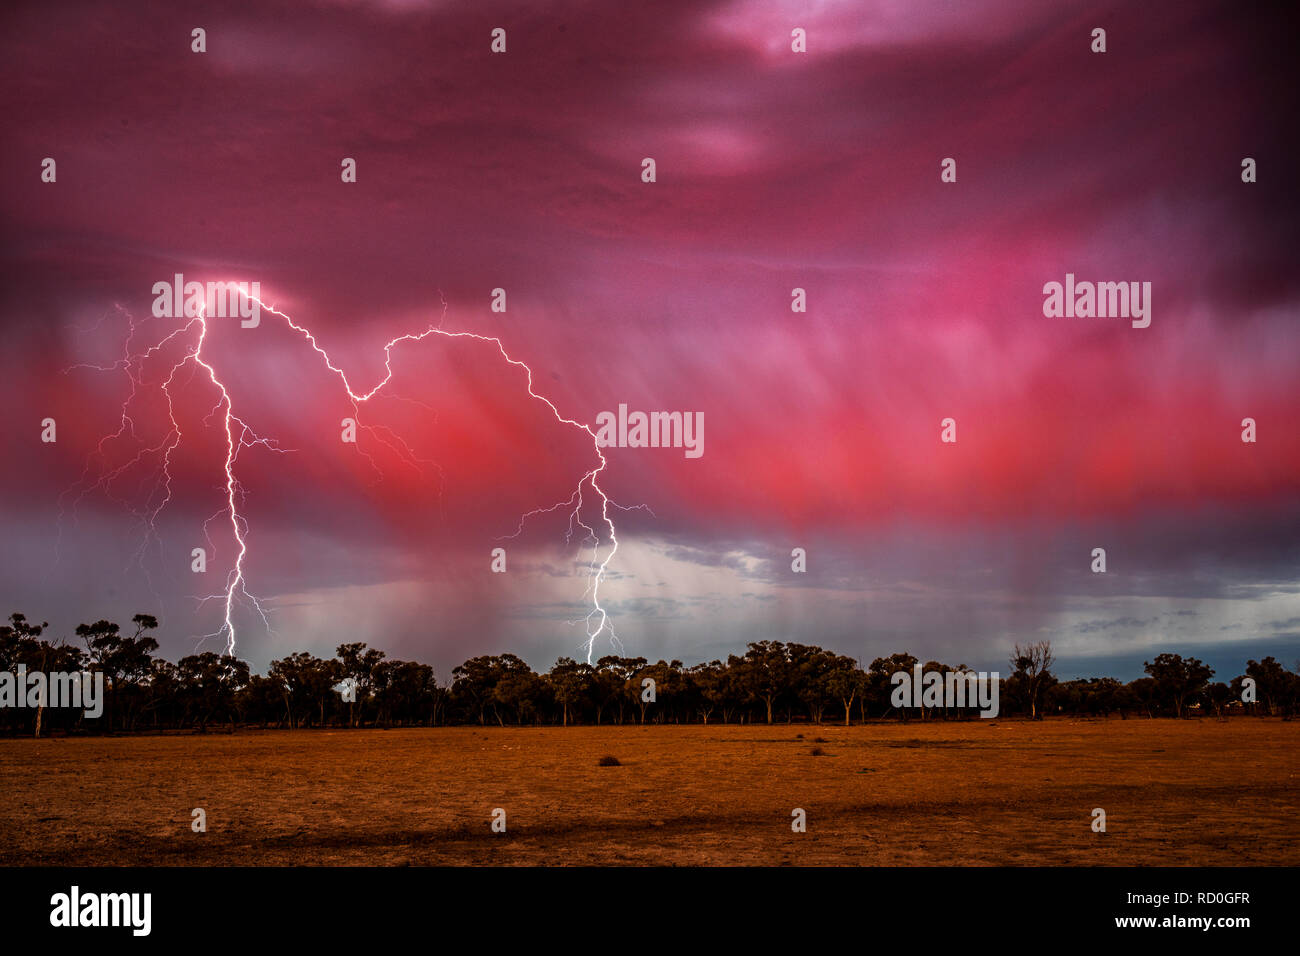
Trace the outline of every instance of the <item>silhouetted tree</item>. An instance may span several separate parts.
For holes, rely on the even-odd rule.
[[[1144,662],[1144,669],[1156,683],[1155,692],[1162,702],[1172,702],[1176,716],[1181,717],[1185,703],[1202,693],[1214,671],[1195,657],[1183,658],[1178,654],[1162,653],[1151,662]]]
[[[450,687],[440,687],[431,665],[392,659],[360,642],[339,644],[332,660],[301,651],[271,662],[267,676],[251,675],[248,663],[216,652],[193,653],[174,664],[154,657],[156,618],[135,614],[133,636],[124,637],[115,623],[102,620],[76,628],[87,650],[41,639],[46,625],[15,612],[0,628],[0,669],[71,673],[86,668],[103,674],[108,692],[103,723],[91,721],[97,731],[132,730],[142,714],[153,728],[192,727],[202,734],[214,722],[295,728],[333,724],[436,725],[445,720],[504,724],[601,722],[610,711],[622,725],[632,704],[640,722],[723,721],[752,722],[760,713],[769,725],[781,711],[789,722],[800,708],[812,722],[824,721],[826,708],[839,705],[849,726],[855,701],[863,721],[896,709],[904,721],[916,707],[893,707],[891,676],[901,671],[913,676],[919,659],[905,652],[875,658],[865,672],[856,660],[813,645],[767,640],[750,643],[744,655],[685,667],[682,662],[609,655],[593,666],[562,656],[545,676],[535,673],[524,660],[511,653],[473,657],[454,669]],[[1260,703],[1250,714],[1292,714],[1300,701],[1300,677],[1271,658],[1247,661],[1246,673],[1228,683],[1208,683],[1214,672],[1198,659],[1164,652],[1145,664],[1147,676],[1125,685],[1110,677],[1056,680],[1050,643],[1043,641],[1013,650],[1012,671],[1000,684],[1003,713],[1099,715],[1144,710],[1150,717],[1212,711],[1221,718],[1234,707],[1246,680],[1254,680]],[[2,709],[0,726],[37,732],[82,729],[82,715],[46,708]],[[921,707],[921,717],[969,718],[977,706],[973,701],[954,709],[945,703]],[[970,674],[970,667],[927,660],[921,674]],[[356,681],[356,700],[341,708],[338,686],[346,677]],[[654,680],[655,702],[644,699],[642,681]]]
[[[237,694],[249,681],[249,664],[230,655],[220,655],[209,651],[181,658],[177,666],[180,689],[201,733],[205,733],[208,722],[213,716],[225,714],[234,730],[235,701]]]
[[[1014,676],[1023,681],[1027,694],[1031,718],[1037,718],[1039,701],[1045,680],[1050,677],[1050,669],[1055,662],[1050,642],[1044,640],[1022,647],[1019,643],[1015,645],[1010,661]]]
[[[374,649],[368,649],[366,643],[350,643],[339,645],[336,650],[339,666],[340,680],[350,679],[355,682],[355,700],[349,701],[349,726],[356,726],[359,716],[359,710],[356,705],[360,702],[363,710],[370,697],[372,685],[372,677],[374,669],[386,656],[384,652]]]
[[[825,678],[827,692],[843,706],[845,727],[851,724],[851,709],[855,698],[864,691],[867,683],[867,677],[861,670],[854,659],[846,656],[835,656]]]
[[[560,657],[547,676],[553,688],[553,695],[562,708],[562,726],[568,726],[570,710],[577,708],[590,697],[593,683],[592,667],[584,662],[580,663],[568,657]]]
[[[1255,680],[1257,699],[1269,715],[1275,715],[1286,694],[1291,677],[1283,666],[1269,655],[1261,661],[1248,660],[1245,675]]]
[[[868,699],[882,708],[882,713],[888,713],[892,706],[890,699],[892,691],[891,678],[894,673],[905,672],[911,675],[919,659],[906,653],[896,653],[889,656],[874,659],[869,669],[866,683],[861,700],[865,720],[865,712]],[[898,708],[900,719],[906,721],[908,713],[908,707]]]
[[[735,673],[738,686],[750,700],[760,702],[765,706],[766,722],[771,725],[774,705],[781,695],[789,690],[792,680],[791,663],[786,647],[782,642],[765,640],[748,644],[748,649],[743,657],[730,656],[728,663]]]

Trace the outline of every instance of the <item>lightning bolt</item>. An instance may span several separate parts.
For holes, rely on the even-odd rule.
[[[235,412],[233,397],[203,352],[209,329],[205,302],[196,315],[143,351],[131,350],[139,327],[132,316],[121,359],[109,366],[82,364],[63,369],[65,374],[77,369],[124,372],[131,388],[121,407],[118,430],[102,438],[88,457],[80,479],[60,497],[60,537],[66,499],[74,490],[73,512],[84,497],[97,489],[129,509],[145,528],[138,556],[141,564],[150,541],[157,540],[156,520],[171,499],[171,461],[184,436],[176,417],[172,389],[186,370],[207,380],[219,393],[204,425],[217,418],[224,437],[224,507],[202,524],[210,547],[209,525],[220,517],[228,521],[236,555],[223,592],[199,598],[200,606],[214,600],[224,604],[223,622],[217,631],[200,639],[224,638],[228,655],[236,649],[235,608],[240,597],[248,602],[271,632],[269,612],[248,589],[244,569],[249,550],[249,524],[240,510],[246,496],[235,472],[241,450],[255,446],[280,454],[291,452],[270,439],[262,438]],[[499,541],[518,538],[529,519],[567,509],[569,523],[564,540],[571,542],[576,525],[591,548],[584,598],[592,603],[583,620],[586,638],[582,645],[590,664],[597,641],[603,634],[620,653],[623,649],[599,592],[620,545],[611,509],[652,511],[645,505],[625,507],[611,499],[599,482],[609,463],[592,426],[564,415],[552,401],[535,390],[532,367],[509,354],[499,338],[465,331],[449,331],[440,324],[394,337],[384,345],[384,375],[378,383],[360,392],[310,330],[240,285],[236,289],[265,312],[278,317],[319,355],[327,369],[339,378],[352,406],[358,426],[422,473],[421,465],[435,463],[420,459],[404,440],[384,426],[370,425],[362,419],[361,408],[379,395],[433,410],[427,405],[392,393],[392,352],[398,345],[415,344],[432,337],[454,340],[466,339],[492,346],[506,363],[524,371],[528,396],[546,405],[558,423],[583,430],[590,438],[598,464],[583,473],[569,499],[521,515],[516,531]],[[191,339],[156,387],[164,395],[170,428],[160,442],[149,446],[138,437],[132,410],[143,391],[150,387],[148,365],[176,342],[184,342]],[[154,456],[160,461],[142,508],[117,495],[113,489],[135,466]],[[139,444],[135,454],[123,464],[107,468],[109,445],[131,439]],[[582,520],[588,493],[598,499],[599,524],[604,527],[609,543],[602,553],[602,538],[596,528]],[[378,481],[383,475],[372,455],[357,447],[375,470]],[[444,297],[442,319],[448,306]]]
[[[149,576],[142,558],[151,541],[158,541],[155,521],[171,500],[171,458],[184,436],[176,418],[173,388],[183,370],[190,366],[191,378],[201,370],[220,394],[207,420],[221,412],[226,448],[224,467],[226,507],[204,523],[204,534],[215,554],[207,527],[218,515],[227,515],[238,551],[223,594],[201,597],[200,606],[213,599],[225,602],[224,621],[219,630],[200,639],[226,638],[227,653],[233,654],[235,647],[234,607],[237,594],[242,595],[256,611],[267,628],[271,630],[267,609],[246,588],[243,566],[247,551],[247,523],[239,509],[245,494],[234,473],[240,450],[257,445],[278,453],[288,453],[272,440],[261,438],[233,410],[233,403],[227,388],[202,353],[208,330],[205,303],[194,317],[141,352],[133,352],[131,344],[138,330],[134,317],[118,306],[127,315],[129,330],[123,349],[123,357],[111,366],[80,364],[63,369],[64,375],[78,369],[125,372],[131,388],[120,408],[118,430],[102,438],[88,456],[80,479],[60,497],[60,539],[68,494],[77,490],[72,512],[89,493],[99,490],[131,511],[145,530],[135,558]],[[156,386],[165,399],[169,428],[159,443],[148,446],[139,439],[132,410],[143,391],[150,387],[148,367],[150,361],[197,328],[197,338]],[[115,494],[113,485],[125,479],[134,467],[153,455],[161,458],[153,486],[148,491],[142,508]],[[110,443],[125,441],[128,437],[141,443],[135,454],[124,463],[100,472],[90,481],[94,461],[107,462]]]

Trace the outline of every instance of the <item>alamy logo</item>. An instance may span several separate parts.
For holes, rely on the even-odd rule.
[[[151,893],[81,893],[78,886],[73,885],[68,893],[56,893],[51,898],[50,924],[54,927],[130,927],[136,937],[148,936],[151,931]]]
[[[700,458],[703,453],[703,412],[627,412],[627,404],[619,404],[617,415],[607,410],[596,415],[597,432],[596,440],[599,447],[653,448],[668,447],[685,449],[685,458]]]
[[[894,688],[891,694],[891,704],[896,708],[913,707],[979,707],[981,718],[996,718],[999,711],[999,676],[998,672],[949,671],[942,673],[935,671],[923,672],[922,665],[917,663],[912,672],[900,671],[891,674],[890,681]]]
[[[1147,328],[1151,322],[1151,282],[1075,282],[1074,273],[1066,273],[1064,284],[1052,281],[1043,286],[1044,297],[1043,315],[1050,318],[1064,317],[1131,318],[1133,328]]]
[[[26,664],[19,664],[14,672],[0,670],[0,707],[22,708],[55,707],[83,708],[88,719],[102,716],[104,696],[104,674],[100,672],[55,672],[47,674],[39,671],[28,672]]]
[[[205,284],[195,281],[185,282],[183,274],[175,274],[172,282],[160,281],[153,285],[152,292],[155,297],[151,313],[157,318],[178,317],[196,318],[200,316],[224,318],[241,317],[241,327],[256,328],[260,322],[260,282],[209,282]]]

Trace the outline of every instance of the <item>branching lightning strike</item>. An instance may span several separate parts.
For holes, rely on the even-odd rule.
[[[60,497],[61,510],[68,495],[77,490],[72,508],[96,489],[128,508],[145,527],[138,556],[140,564],[151,540],[157,539],[156,520],[172,498],[171,457],[184,438],[176,414],[172,390],[184,370],[207,379],[218,392],[218,399],[204,421],[207,426],[218,416],[224,436],[224,507],[206,520],[202,526],[210,547],[209,525],[221,516],[228,520],[236,554],[222,593],[200,597],[200,604],[220,600],[225,607],[221,627],[204,639],[224,638],[228,655],[236,650],[235,606],[239,597],[249,602],[270,632],[269,612],[247,588],[244,566],[248,551],[249,525],[241,509],[247,496],[235,473],[241,450],[255,446],[280,454],[293,451],[257,434],[235,411],[232,395],[203,351],[209,329],[206,305],[200,304],[195,315],[141,352],[131,350],[138,328],[131,314],[118,307],[128,317],[129,327],[121,359],[109,366],[82,364],[63,369],[65,373],[81,368],[102,371],[124,371],[131,389],[121,406],[118,431],[102,437],[88,457],[81,478]],[[417,343],[433,335],[448,339],[470,339],[494,346],[505,362],[524,371],[528,396],[545,404],[559,423],[581,429],[589,435],[599,464],[583,474],[569,499],[522,514],[516,531],[502,540],[519,537],[528,519],[568,508],[569,525],[564,538],[571,542],[575,525],[584,531],[583,541],[592,547],[583,599],[590,597],[591,607],[583,620],[586,638],[583,644],[589,664],[597,641],[603,634],[621,652],[621,646],[608,612],[601,602],[600,587],[620,544],[610,510],[650,510],[642,504],[626,509],[610,498],[598,481],[609,463],[594,431],[589,425],[563,415],[552,401],[535,391],[532,368],[509,354],[499,338],[463,331],[448,331],[440,324],[392,338],[384,345],[384,377],[374,386],[360,393],[311,331],[255,295],[240,290],[257,307],[282,319],[287,327],[302,337],[343,385],[353,408],[358,426],[414,467],[435,463],[420,459],[405,441],[385,427],[362,422],[361,407],[383,392],[387,398],[413,402],[385,390],[393,379],[392,350],[401,343]],[[158,386],[165,399],[170,428],[161,441],[148,447],[137,435],[132,406],[148,384],[145,364],[174,342],[193,337]],[[142,508],[113,494],[113,484],[149,456],[160,456],[161,464]],[[92,476],[93,461],[107,462],[107,445],[128,438],[140,443],[135,455],[123,464]],[[608,546],[602,555],[602,536],[581,517],[585,506],[584,488],[599,499],[600,521],[608,532]],[[383,476],[372,455],[357,446],[379,475]],[[443,299],[443,320],[448,307]]]

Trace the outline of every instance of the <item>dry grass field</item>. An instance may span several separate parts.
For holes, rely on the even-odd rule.
[[[104,739],[0,740],[0,863],[7,865],[453,864],[1136,865],[1300,864],[1300,723],[1265,720],[1061,720],[1034,723],[1010,720],[897,725],[635,726],[268,732]],[[490,814],[498,806],[507,812],[507,833],[490,832]],[[807,833],[791,832],[791,809],[807,810]],[[191,810],[207,811],[208,833],[191,832]],[[1091,832],[1093,807],[1107,812],[1107,833]],[[619,766],[597,765],[608,754]]]

